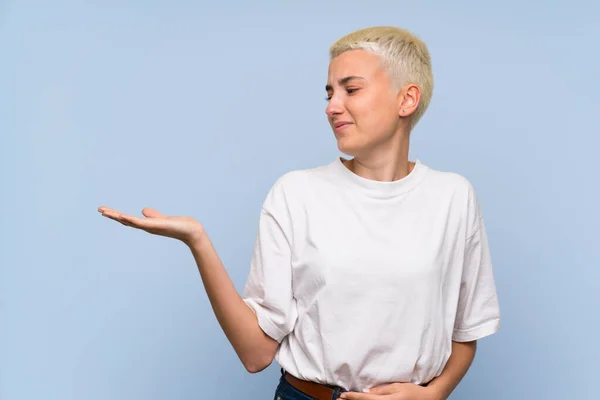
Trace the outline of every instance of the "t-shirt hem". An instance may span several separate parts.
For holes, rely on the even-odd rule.
[[[491,335],[495,333],[499,330],[500,326],[500,318],[495,319],[487,322],[478,326],[468,329],[464,330],[456,329],[453,334],[452,340],[458,342],[465,342],[478,340],[487,336]]]

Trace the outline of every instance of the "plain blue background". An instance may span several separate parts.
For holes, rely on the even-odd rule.
[[[600,258],[598,254],[599,132],[599,2],[588,1],[322,2],[306,2],[80,1],[0,1],[1,252],[0,257],[0,396],[1,400],[208,399],[271,399],[280,373],[276,364],[256,376],[246,373],[215,319],[190,252],[181,243],[128,228],[100,216],[96,207],[105,205],[138,215],[143,207],[153,207],[166,214],[191,215],[204,224],[240,292],[247,277],[261,203],[273,182],[286,171],[327,164],[339,154],[324,113],[328,46],[349,31],[373,25],[398,25],[412,30],[427,42],[433,57],[436,86],[431,107],[413,134],[411,154],[432,167],[464,174],[476,187],[488,226],[503,317],[501,333],[481,341],[474,365],[451,399],[598,399]]]

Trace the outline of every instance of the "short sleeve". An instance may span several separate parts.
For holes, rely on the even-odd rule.
[[[455,325],[453,335],[453,341],[464,342],[476,340],[492,334],[498,331],[500,326],[500,313],[495,283],[494,279],[490,252],[484,220],[479,211],[479,206],[474,198],[472,205],[472,230],[466,239],[464,259]]]
[[[292,285],[291,258],[291,224],[288,213],[268,209],[264,205],[261,211],[257,236],[254,248],[249,275],[242,298],[257,316],[260,327],[267,335],[279,342],[293,330],[297,316],[296,302],[293,296]],[[271,205],[275,200],[272,192],[266,203]]]

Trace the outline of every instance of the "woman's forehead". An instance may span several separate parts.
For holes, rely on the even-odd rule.
[[[328,84],[333,84],[337,83],[342,84],[348,82],[350,77],[359,78],[366,80],[374,77],[383,71],[381,60],[376,54],[361,50],[354,50],[343,53],[331,60],[328,71]]]

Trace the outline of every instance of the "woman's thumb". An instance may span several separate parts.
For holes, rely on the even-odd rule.
[[[166,216],[156,210],[155,210],[151,208],[145,208],[142,210],[142,214],[146,217],[151,218],[166,217]]]
[[[392,394],[396,392],[397,391],[395,386],[392,385],[394,384],[387,384],[389,385],[385,385],[376,387],[370,389],[368,393],[372,394],[383,395]]]

